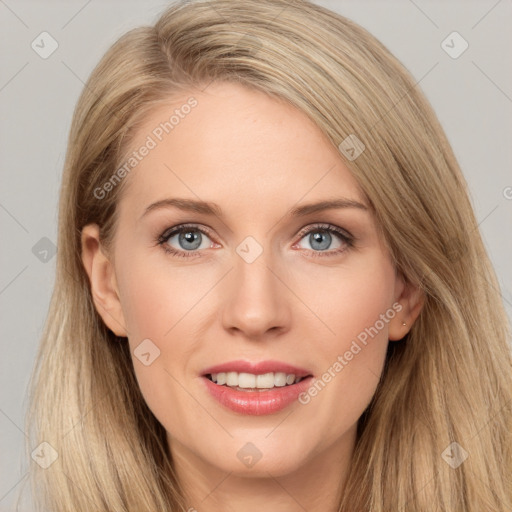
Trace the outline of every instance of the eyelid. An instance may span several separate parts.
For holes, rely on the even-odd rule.
[[[296,236],[297,237],[302,238],[314,229],[333,231],[345,236],[345,237],[353,240],[355,238],[351,233],[344,229],[328,223],[312,223],[314,224],[309,224],[300,229]],[[197,230],[207,235],[211,238],[215,238],[210,228],[199,224],[191,223],[184,223],[172,227],[165,230],[159,238],[160,239],[166,239],[176,233],[188,228]]]
[[[307,235],[312,232],[322,230],[336,234],[346,246],[342,249],[338,249],[323,251],[306,250],[314,256],[334,256],[352,247],[356,239],[353,235],[346,230],[335,225],[327,223],[310,223],[302,228],[295,237],[299,239],[291,246],[294,247]],[[165,247],[169,238],[187,229],[199,231],[212,239],[212,242],[218,244],[215,240],[215,236],[212,236],[212,230],[205,226],[194,223],[185,223],[176,225],[165,230],[157,239],[158,245],[161,245],[165,251],[174,255],[188,257],[200,256],[204,250],[199,250],[187,251],[175,249],[170,246]]]
[[[306,235],[315,230],[323,230],[331,232],[335,232],[341,236],[354,241],[355,237],[346,230],[338,227],[332,224],[326,223],[312,223],[314,224],[309,224],[300,230],[297,236],[301,239]]]
[[[211,229],[201,225],[192,223],[186,223],[184,224],[180,224],[167,229],[159,236],[159,240],[166,240],[175,234],[176,234],[187,229],[195,230],[199,231],[204,234],[211,238],[216,238],[212,235],[212,231]]]

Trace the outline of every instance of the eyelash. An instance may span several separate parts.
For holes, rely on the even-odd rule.
[[[344,246],[338,249],[329,251],[317,251],[309,250],[313,257],[330,257],[335,256],[353,247],[356,238],[333,225],[329,224],[317,224],[308,227],[308,228],[300,231],[298,235],[299,241],[307,235],[313,232],[322,231],[335,234],[340,238]],[[164,251],[172,256],[188,258],[195,257],[200,257],[201,250],[189,251],[179,251],[166,244],[169,239],[174,235],[189,231],[198,231],[211,238],[211,233],[206,229],[200,226],[193,224],[185,224],[172,228],[170,232],[167,228],[156,240],[157,244],[161,246]]]

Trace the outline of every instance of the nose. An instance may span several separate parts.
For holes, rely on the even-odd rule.
[[[226,294],[221,316],[224,329],[233,333],[243,334],[247,338],[253,340],[261,340],[272,333],[276,335],[287,331],[290,327],[291,310],[289,302],[291,293],[283,282],[283,273],[276,268],[264,252],[259,258],[251,263],[247,262],[235,255],[234,269],[230,273],[226,287],[222,292]]]

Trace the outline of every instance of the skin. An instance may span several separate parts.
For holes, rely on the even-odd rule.
[[[419,291],[403,281],[393,266],[370,209],[350,208],[332,209],[293,218],[285,216],[294,207],[332,198],[346,198],[366,204],[362,193],[337,150],[303,113],[280,101],[237,84],[215,83],[202,92],[193,93],[199,104],[131,172],[119,206],[119,224],[111,257],[100,248],[97,225],[86,226],[82,233],[83,262],[90,279],[95,305],[108,327],[119,336],[127,336],[138,382],[147,404],[165,428],[177,473],[185,490],[189,506],[201,511],[334,511],[349,469],[358,420],[373,396],[381,374],[389,340],[401,340],[416,319],[422,306]],[[237,359],[256,361],[272,359],[303,367],[318,378],[346,352],[357,335],[375,323],[396,302],[403,308],[306,406],[296,402],[276,414],[257,416],[244,416],[224,408],[207,393],[200,374],[209,366]],[[170,256],[154,241],[169,228],[189,222],[211,229],[192,258]],[[155,209],[140,219],[149,204],[170,197],[216,202],[222,208],[223,217],[169,208]],[[185,103],[190,93],[155,109],[137,135],[132,146],[137,149],[172,110]],[[349,232],[356,239],[352,248],[332,233],[331,244],[324,250],[310,237],[316,223],[331,224]],[[263,253],[251,264],[240,257],[235,248],[249,235],[261,245]],[[147,337],[160,349],[160,355],[147,367],[132,352]],[[251,469],[242,464],[236,453],[250,441],[263,455]],[[191,251],[175,234],[166,243],[181,252]],[[302,228],[310,226],[312,231],[299,237]]]

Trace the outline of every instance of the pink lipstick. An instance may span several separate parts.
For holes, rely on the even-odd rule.
[[[308,370],[277,361],[264,361],[255,363],[239,360],[209,367],[202,372],[205,385],[210,395],[222,405],[235,412],[248,415],[264,415],[279,412],[296,401],[301,393],[307,390],[311,384],[313,376]]]

